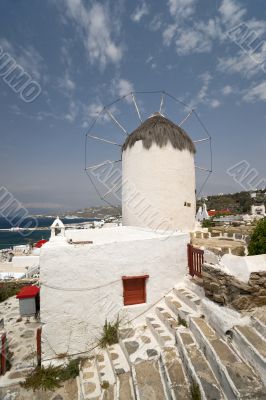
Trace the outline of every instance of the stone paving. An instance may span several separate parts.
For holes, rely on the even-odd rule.
[[[31,390],[26,390],[22,388],[18,385],[14,385],[7,388],[0,388],[0,399],[3,400],[78,400],[78,395],[77,380],[70,380],[65,382],[62,386],[54,391],[45,391],[39,390],[34,392]]]
[[[4,302],[0,303],[0,319],[4,318],[4,329],[6,333],[9,349],[11,356],[10,360],[11,364],[11,370],[6,373],[5,376],[0,377],[0,387],[11,385],[20,381],[27,371],[35,366],[37,361],[36,354],[36,329],[42,325],[32,317],[27,320],[26,318],[21,318],[19,312],[19,300],[14,296]]]

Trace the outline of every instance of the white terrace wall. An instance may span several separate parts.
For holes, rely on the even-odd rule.
[[[55,241],[42,247],[40,262],[41,266],[41,319],[44,324],[42,332],[43,346],[43,360],[63,353],[71,354],[88,350],[91,345],[100,334],[106,318],[111,321],[116,317],[118,313],[127,315],[125,321],[141,313],[167,293],[175,284],[185,278],[187,262],[186,247],[189,240],[189,234],[172,234],[168,237],[157,237],[141,239],[94,244],[79,245],[62,243],[57,246]],[[149,275],[147,282],[147,303],[143,304],[124,307],[122,279],[124,275],[134,276]],[[92,291],[88,289],[98,287]]]
[[[12,259],[12,265],[14,268],[18,268],[25,267],[31,268],[34,266],[38,266],[39,264],[39,256],[14,256]]]

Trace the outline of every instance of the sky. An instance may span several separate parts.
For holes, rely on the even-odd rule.
[[[202,191],[202,195],[232,192],[251,189],[250,181],[243,182],[243,165],[247,176],[250,171],[256,176],[252,188],[266,176],[265,148],[266,56],[266,9],[264,0],[201,0],[131,1],[127,0],[109,1],[71,0],[1,0],[0,5],[0,179],[0,186],[6,188],[22,205],[31,210],[72,210],[102,204],[84,170],[85,166],[119,158],[120,147],[95,140],[87,140],[87,160],[84,159],[85,136],[87,132],[123,144],[123,132],[107,113],[102,114],[92,131],[90,125],[103,107],[130,92],[164,91],[183,101],[187,106],[164,99],[163,113],[178,124],[194,108],[212,137],[213,172]],[[130,132],[140,124],[132,98],[128,96],[109,108],[112,116]],[[136,93],[135,98],[143,119],[160,108],[161,93],[143,94]],[[194,140],[206,137],[201,126],[197,127],[191,116],[182,126]],[[197,145],[200,165],[207,169],[211,168],[208,142]],[[21,73],[26,81],[12,77],[12,71]],[[241,172],[235,174],[236,166],[240,166]]]

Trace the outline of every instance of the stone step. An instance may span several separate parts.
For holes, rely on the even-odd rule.
[[[232,329],[233,335],[232,341],[238,349],[240,354],[255,368],[260,375],[265,385],[266,383],[266,341],[263,336],[258,333],[253,327],[249,326],[243,326],[237,325]]]
[[[164,382],[158,359],[153,360],[143,361],[136,364],[132,367],[135,384],[137,399],[140,400],[171,400],[167,393],[167,389]]]
[[[187,305],[195,311],[198,311],[200,306],[201,300],[195,293],[190,290],[186,288],[183,288],[175,287],[173,291],[176,296],[180,299]]]
[[[221,387],[213,373],[211,369],[209,364],[203,354],[199,349],[195,342],[191,333],[189,329],[183,328],[179,328],[176,332],[176,337],[178,350],[186,370],[187,375],[190,379],[190,384],[198,385],[200,392],[202,400],[220,400],[224,399],[224,396]]]
[[[179,354],[175,347],[165,347],[162,351],[162,355],[161,357],[164,367],[168,383],[169,381],[169,389],[173,400],[190,400],[191,398],[188,381],[186,379],[185,374]]]
[[[256,329],[258,333],[264,337],[265,340],[266,338],[266,318],[261,316],[255,315],[254,314],[251,318],[252,326]]]
[[[174,345],[175,343],[174,335],[171,333],[169,331],[161,320],[154,314],[153,314],[146,317],[146,322],[151,332],[158,343],[161,347]]]
[[[113,366],[113,369],[116,375],[130,371],[130,367],[123,350],[122,349],[120,345],[121,344],[114,344],[112,345],[107,347],[108,354],[110,359]]]
[[[90,399],[94,400],[100,398],[101,392],[102,393],[100,380],[98,370],[97,361],[95,356],[81,362],[80,374],[79,375],[81,394],[82,394],[81,398],[85,400]]]
[[[157,316],[160,320],[174,336],[175,332],[179,325],[178,321],[178,317],[170,310],[168,308],[166,305],[159,305],[155,310]]]
[[[134,400],[136,399],[132,380],[131,372],[128,372],[118,375],[118,393],[117,400]]]
[[[186,305],[179,299],[174,295],[169,295],[165,297],[165,303],[170,310],[175,314],[177,318],[187,322],[188,324],[189,320],[189,316],[193,314],[195,312],[191,308]]]
[[[116,385],[109,385],[108,388],[103,388],[102,391],[102,395],[101,400],[115,400],[117,398],[116,391]]]
[[[136,362],[142,361],[150,359],[154,357],[158,357],[160,353],[160,347],[147,325],[143,325],[131,330],[130,338],[126,330],[120,333],[120,344],[124,352],[129,363],[132,364]]]
[[[100,378],[101,384],[108,382],[109,385],[115,385],[116,381],[116,378],[114,368],[112,363],[109,357],[109,353],[106,350],[102,349],[98,349],[96,356],[97,363],[98,367],[99,376]]]
[[[199,346],[208,360],[214,373],[219,381],[227,398],[230,399],[251,399],[255,399],[261,392],[262,388],[262,384],[249,365],[245,364],[241,358],[237,354],[225,341],[218,337],[214,330],[210,327],[206,321],[202,318],[192,317],[190,321],[190,329],[196,339]]]

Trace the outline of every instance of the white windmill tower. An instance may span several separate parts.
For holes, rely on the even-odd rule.
[[[123,225],[140,226],[155,229],[190,231],[194,229],[195,221],[195,174],[194,155],[196,151],[194,143],[182,128],[172,122],[159,113],[155,113],[144,121],[139,127],[128,136],[122,147],[122,217]]]
[[[211,138],[195,110],[190,110],[180,123],[176,124],[166,117],[165,99],[167,96],[187,110],[188,106],[165,92],[161,92],[161,99],[159,111],[150,115],[143,121],[135,96],[139,92],[132,92],[103,109],[92,125],[86,136],[86,144],[91,139],[121,147],[121,152],[119,160],[112,161],[108,160],[102,163],[90,166],[87,165],[89,157],[86,145],[85,170],[101,199],[110,204],[108,197],[121,189],[122,217],[123,225],[144,227],[159,230],[179,230],[185,232],[193,230],[195,225],[196,199],[195,168],[207,174],[206,182],[212,171],[211,148]],[[94,181],[95,169],[113,164],[122,161],[121,182],[117,180],[115,184],[111,187],[105,185],[105,193],[101,194],[98,183]],[[129,98],[130,96],[131,102],[127,101],[128,106],[133,106],[140,121],[140,125],[130,133],[117,118],[112,110],[112,105]],[[99,118],[104,116],[105,121],[107,118],[121,130],[125,138],[123,142],[113,141],[111,137],[105,138],[94,134],[95,127]],[[209,143],[210,167],[200,167],[195,165],[194,158],[196,151],[196,144],[205,141]],[[203,138],[192,140],[182,127],[192,115],[205,134]]]

